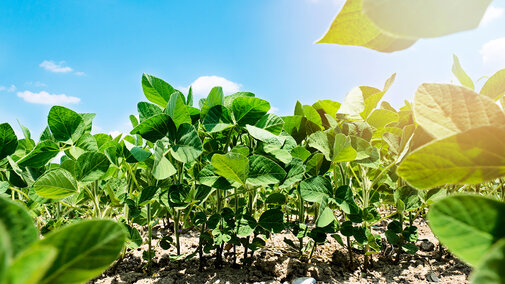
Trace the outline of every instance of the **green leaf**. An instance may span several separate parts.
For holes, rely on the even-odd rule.
[[[13,262],[9,268],[9,283],[14,284],[26,284],[39,283],[39,282],[50,267],[57,256],[57,249],[51,246],[35,246],[37,247],[27,249],[20,254]]]
[[[159,114],[153,116],[146,120],[142,122],[130,132],[132,135],[139,134],[143,138],[149,141],[154,143],[159,139],[172,135],[176,133],[176,127],[173,121],[168,114]]]
[[[425,0],[421,1],[413,0],[363,0],[363,10],[364,16],[369,18],[377,27],[387,33],[406,38],[426,38],[437,37],[449,34],[476,28],[479,24],[491,0]]]
[[[232,180],[244,185],[249,174],[249,163],[248,158],[240,154],[234,153],[227,153],[226,155],[216,154],[212,155],[211,164],[214,168],[214,171],[221,176]]]
[[[501,98],[505,93],[505,69],[502,69],[490,77],[485,83],[480,92],[481,95],[484,95],[490,98],[495,101]]]
[[[175,140],[175,144],[170,148],[170,152],[173,157],[178,161],[184,163],[188,163],[192,162],[201,155],[202,151],[202,144],[197,132],[193,125],[185,123],[179,126]]]
[[[215,87],[213,88],[212,88],[209,94],[205,100],[203,105],[201,107],[201,115],[204,119],[210,109],[215,106],[224,104],[224,97],[222,87]]]
[[[251,235],[254,231],[255,227],[256,228],[257,224],[256,220],[252,217],[248,215],[240,215],[237,219],[236,223],[236,227],[237,235],[240,237],[247,237]]]
[[[436,138],[444,138],[469,129],[484,126],[495,126],[501,128],[505,127],[505,116],[503,112],[494,101],[485,96],[480,96],[466,87],[447,84],[423,84],[418,89],[415,95],[414,102],[414,114],[416,121],[428,132]]]
[[[291,150],[291,156],[292,154],[293,158],[297,158],[301,160],[303,162],[307,160],[307,158],[309,158],[311,154],[308,150],[301,146],[297,146]]]
[[[270,204],[275,204],[282,205],[286,203],[286,196],[283,194],[279,192],[276,192],[271,194],[266,198],[265,203]]]
[[[328,133],[320,131],[310,134],[307,140],[309,146],[314,148],[320,151],[325,157],[328,161],[332,161],[333,153],[333,147],[335,143],[335,138],[331,135]]]
[[[10,237],[7,232],[2,222],[0,222],[0,283],[5,283],[5,276],[7,273],[7,269],[9,268],[11,257],[12,252],[11,251]]]
[[[139,114],[140,123],[147,119],[155,115],[157,115],[163,113],[163,110],[158,106],[157,105],[146,102],[139,102],[137,105],[137,110]],[[138,121],[134,126],[135,128],[138,124]]]
[[[503,269],[505,266],[505,238],[502,238],[491,247],[482,258],[479,264],[470,276],[471,283],[475,284],[484,283],[503,283],[505,276],[505,270]]]
[[[152,172],[153,177],[158,180],[162,180],[167,178],[177,173],[177,171],[170,161],[164,156],[164,149],[161,142],[158,142],[155,147],[155,157]]]
[[[224,97],[224,106],[228,109],[232,109],[232,104],[235,99],[239,97],[255,97],[255,95],[253,93],[249,92],[236,92],[236,93]]]
[[[18,203],[5,198],[0,197],[0,225],[3,224],[9,239],[12,255],[14,258],[18,255],[30,245],[39,239],[39,234],[31,216],[29,214],[27,210]]]
[[[83,133],[84,133],[86,126],[82,117],[76,112],[64,107],[60,106],[53,106],[50,110],[48,116],[48,125],[51,132],[54,138],[58,141],[66,143],[72,143],[76,142]]]
[[[383,109],[376,109],[371,112],[372,113],[368,116],[367,121],[371,126],[377,128],[375,129],[380,129],[384,128],[387,124],[394,122],[397,122],[399,119],[399,115],[395,112],[389,110]]]
[[[316,222],[316,226],[320,228],[326,227],[327,226],[336,220],[335,219],[335,218],[333,210],[327,206],[323,208],[325,209],[320,210],[320,213]]]
[[[306,170],[305,165],[304,165],[302,160],[298,158],[293,158],[286,168],[287,173],[286,177],[284,181],[280,187],[283,188],[289,187],[293,185],[293,184],[302,180]]]
[[[266,101],[258,98],[252,97],[237,97],[232,104],[232,109],[235,120],[239,126],[244,126],[247,124],[253,125],[257,122],[267,113],[270,108],[270,104]]]
[[[34,188],[36,194],[44,198],[49,199],[59,199],[64,198],[73,194],[77,192],[77,184],[75,179],[70,172],[62,168],[57,168],[48,171],[38,178],[33,185],[33,190]]]
[[[266,130],[250,125],[246,125],[246,129],[251,136],[255,139],[256,139],[265,143],[276,145],[282,145],[284,141],[283,137],[277,136]]]
[[[84,182],[88,182],[97,180],[101,178],[107,171],[109,167],[110,162],[105,154],[98,152],[86,152],[79,157],[75,165],[75,175],[78,181]]]
[[[465,195],[457,195],[444,198],[436,202],[432,205],[428,214],[428,218],[431,229],[440,241],[444,245],[459,258],[473,266],[478,265],[492,245],[505,236],[505,220],[503,217],[505,213],[505,204],[501,202],[479,196]]]
[[[320,115],[315,108],[310,105],[303,105],[302,108],[303,108],[303,112],[308,121],[312,122],[313,123],[321,128],[320,130],[322,130],[322,119]]]
[[[185,123],[191,124],[192,120],[191,119],[190,114],[184,100],[184,96],[179,92],[175,92],[171,96],[166,109],[166,113],[171,117],[177,128],[182,124]]]
[[[472,80],[463,69],[457,56],[453,54],[453,61],[452,72],[463,86],[470,88],[473,91],[475,87],[474,84]]]
[[[152,154],[152,153],[140,147],[134,146],[136,147],[131,148],[130,151],[136,161],[141,162],[142,162],[149,158]]]
[[[333,153],[332,161],[335,163],[350,161],[352,161],[357,158],[357,154],[356,150],[352,147],[351,141],[351,138],[341,133],[337,133],[334,138]]]
[[[415,187],[422,189],[426,189],[447,184],[475,184],[484,182],[498,178],[505,175],[505,131],[494,127],[480,127],[439,140],[434,141],[419,148],[406,157],[400,165],[397,170],[398,175],[405,179],[408,183]]]
[[[260,155],[254,155],[249,158],[249,174],[246,182],[254,186],[267,186],[271,184],[276,184],[283,180],[286,175],[286,173],[283,168],[270,159]]]
[[[58,251],[58,255],[40,283],[45,284],[83,283],[99,275],[110,265],[115,261],[124,245],[126,236],[123,226],[109,220],[86,220],[70,225],[49,234],[36,245],[39,246],[54,246]]]
[[[261,119],[256,122],[255,126],[257,127],[268,131],[275,135],[279,135],[282,132],[284,124],[285,124],[283,119],[275,114],[267,113]]]
[[[320,108],[327,114],[333,118],[335,118],[337,113],[341,106],[341,103],[335,101],[329,100],[319,100],[317,103]]]
[[[363,0],[347,0],[342,9],[332,23],[328,31],[317,43],[332,43],[346,45],[363,46],[375,50],[383,52],[391,52],[408,48],[415,43],[416,39],[407,39],[395,36],[384,32],[377,28],[368,17],[364,15],[362,10]]]
[[[329,180],[321,176],[316,176],[301,182],[299,187],[301,196],[305,201],[310,202],[322,203],[326,203],[327,199],[332,195],[332,186]]]
[[[35,168],[42,167],[45,165],[55,157],[57,156],[60,151],[58,145],[54,142],[50,140],[46,140],[38,143],[34,149],[24,157],[17,161],[18,165],[22,167],[31,167]]]
[[[18,144],[17,137],[14,131],[11,126],[7,123],[3,123],[1,124],[0,125],[0,161],[9,155],[10,155],[14,153]]]
[[[211,133],[218,132],[225,130],[234,126],[229,110],[225,107],[221,105],[216,105],[211,108],[208,112],[203,121],[203,126],[206,131]]]
[[[150,101],[158,105],[164,109],[167,105],[171,95],[175,90],[173,87],[161,79],[144,73],[142,76],[142,87],[145,97]]]
[[[262,214],[259,219],[258,224],[259,225],[265,229],[273,233],[280,233],[284,228],[284,222],[283,213],[281,210],[277,209],[269,209]]]

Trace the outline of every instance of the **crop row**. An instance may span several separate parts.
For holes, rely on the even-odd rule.
[[[18,137],[8,123],[0,124],[0,283],[82,283],[98,275],[119,257],[124,257],[128,248],[136,248],[145,243],[149,246],[144,255],[146,270],[151,268],[154,252],[152,226],[161,221],[173,225],[173,233],[154,242],[165,250],[175,246],[176,253],[170,260],[177,261],[196,256],[213,255],[217,267],[223,266],[224,247],[233,248],[233,261],[250,266],[255,252],[264,246],[271,235],[286,230],[295,235],[299,242],[285,241],[302,258],[310,258],[315,248],[332,237],[347,249],[350,267],[357,263],[354,253],[364,254],[363,267],[368,270],[373,256],[389,244],[395,248],[394,261],[399,261],[403,254],[416,254],[417,229],[413,220],[423,216],[426,208],[431,207],[428,217],[433,231],[453,253],[477,269],[473,276],[475,281],[499,279],[501,271],[494,264],[503,264],[505,247],[504,203],[505,189],[501,176],[505,175],[505,114],[497,102],[505,92],[505,70],[488,79],[478,95],[456,59],[455,73],[465,86],[445,84],[423,84],[417,90],[413,104],[407,102],[397,110],[381,99],[395,80],[395,75],[388,79],[382,89],[366,86],[352,88],[342,103],[330,100],[320,100],[311,105],[296,104],[293,115],[281,117],[269,112],[270,104],[251,93],[241,92],[225,97],[220,87],[216,87],[194,107],[192,91],[185,95],[161,79],[146,74],[142,75],[142,86],[147,102],[137,103],[138,116],[130,115],[133,130],[127,135],[91,134],[94,114],[77,112],[61,106],[52,107],[48,115],[48,125],[36,143],[28,129],[20,125],[24,137]],[[181,254],[180,232],[186,227],[200,232],[199,247],[191,254]],[[372,227],[385,220],[388,224],[384,240]],[[474,190],[478,195],[446,195]],[[236,254],[238,245],[243,247],[243,255]],[[65,153],[58,162],[53,159],[61,152]],[[147,234],[141,234],[139,227],[147,227]]]

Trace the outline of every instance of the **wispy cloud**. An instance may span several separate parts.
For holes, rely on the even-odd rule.
[[[487,25],[492,21],[502,17],[504,15],[505,9],[503,8],[496,7],[491,5],[492,6],[489,6],[481,21],[480,25],[482,26],[486,26]]]
[[[39,64],[39,66],[48,71],[56,73],[65,73],[72,72],[73,70],[71,67],[67,66],[65,66],[65,62],[64,61],[56,62],[48,60],[44,60],[43,62]]]
[[[480,51],[481,55],[482,55],[483,63],[488,66],[494,68],[505,68],[505,36],[488,42],[483,45]]]
[[[0,91],[15,92],[17,89],[18,88],[14,85],[9,86],[11,87],[1,86],[0,87]]]
[[[83,72],[77,71],[79,72],[75,72],[75,75],[80,76],[82,76],[87,75]]]
[[[229,80],[225,78],[217,76],[202,76],[198,78],[190,85],[192,89],[193,94],[196,99],[202,98],[207,96],[212,88],[216,86],[222,87],[224,95],[232,94],[239,91],[242,85],[237,83]],[[180,87],[179,89],[185,93],[187,93],[190,87]]]
[[[51,94],[45,91],[42,91],[37,93],[29,91],[24,91],[19,93],[18,91],[17,96],[21,98],[25,101],[31,103],[37,104],[56,105],[62,105],[75,104],[80,102],[80,98],[71,96],[68,96],[64,94]]]
[[[33,82],[26,82],[25,85],[39,87],[46,87],[47,85],[47,84],[37,81]]]

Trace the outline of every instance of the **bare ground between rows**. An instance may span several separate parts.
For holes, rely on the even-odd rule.
[[[152,272],[147,274],[144,270],[145,261],[142,261],[142,252],[147,249],[147,244],[132,251],[126,257],[90,283],[104,284],[109,283],[217,283],[289,283],[296,278],[307,276],[315,278],[320,283],[465,283],[472,269],[447,252],[439,253],[438,248],[438,242],[424,221],[416,222],[420,241],[416,243],[420,248],[417,255],[413,256],[405,254],[397,265],[392,260],[391,248],[373,256],[374,264],[370,271],[366,273],[362,270],[363,256],[355,255],[361,263],[352,269],[348,267],[347,250],[332,238],[328,238],[328,242],[317,247],[311,260],[300,260],[284,242],[284,237],[296,241],[295,237],[288,232],[273,235],[267,242],[265,247],[255,253],[253,264],[248,267],[233,266],[231,254],[227,257],[223,268],[218,269],[214,268],[214,258],[210,255],[206,257],[206,266],[203,271],[199,271],[199,260],[197,256],[191,259],[183,261],[169,261],[169,255],[175,255],[175,248],[164,250],[157,246]],[[191,253],[195,251],[198,245],[198,232],[187,232],[181,236],[181,253]],[[160,237],[172,233],[158,226],[154,233]],[[383,227],[379,227],[374,230],[379,233],[383,233]],[[240,260],[243,251],[239,248],[237,252]]]

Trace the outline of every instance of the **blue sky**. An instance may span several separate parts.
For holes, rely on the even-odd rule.
[[[410,49],[390,54],[384,54],[358,47],[318,44],[313,43],[324,34],[343,3],[339,0],[173,1],[66,0],[42,1],[0,1],[0,122],[8,122],[18,129],[16,119],[30,128],[36,138],[47,123],[47,115],[52,103],[62,104],[79,112],[96,112],[95,131],[130,131],[128,114],[136,114],[136,102],[144,100],[140,82],[143,71],[162,78],[175,87],[183,89],[192,83],[201,97],[214,84],[224,85],[225,91],[252,91],[259,97],[269,100],[278,115],[291,114],[297,99],[308,105],[322,98],[342,101],[347,92],[355,86],[368,85],[381,88],[385,79],[396,71],[398,79],[385,98],[398,108],[404,99],[411,100],[417,87],[423,82],[450,82],[453,78],[451,73],[452,53],[457,54],[463,66],[474,80],[505,67],[505,4],[494,0],[485,21],[477,30],[459,33],[441,38],[421,40]]]

